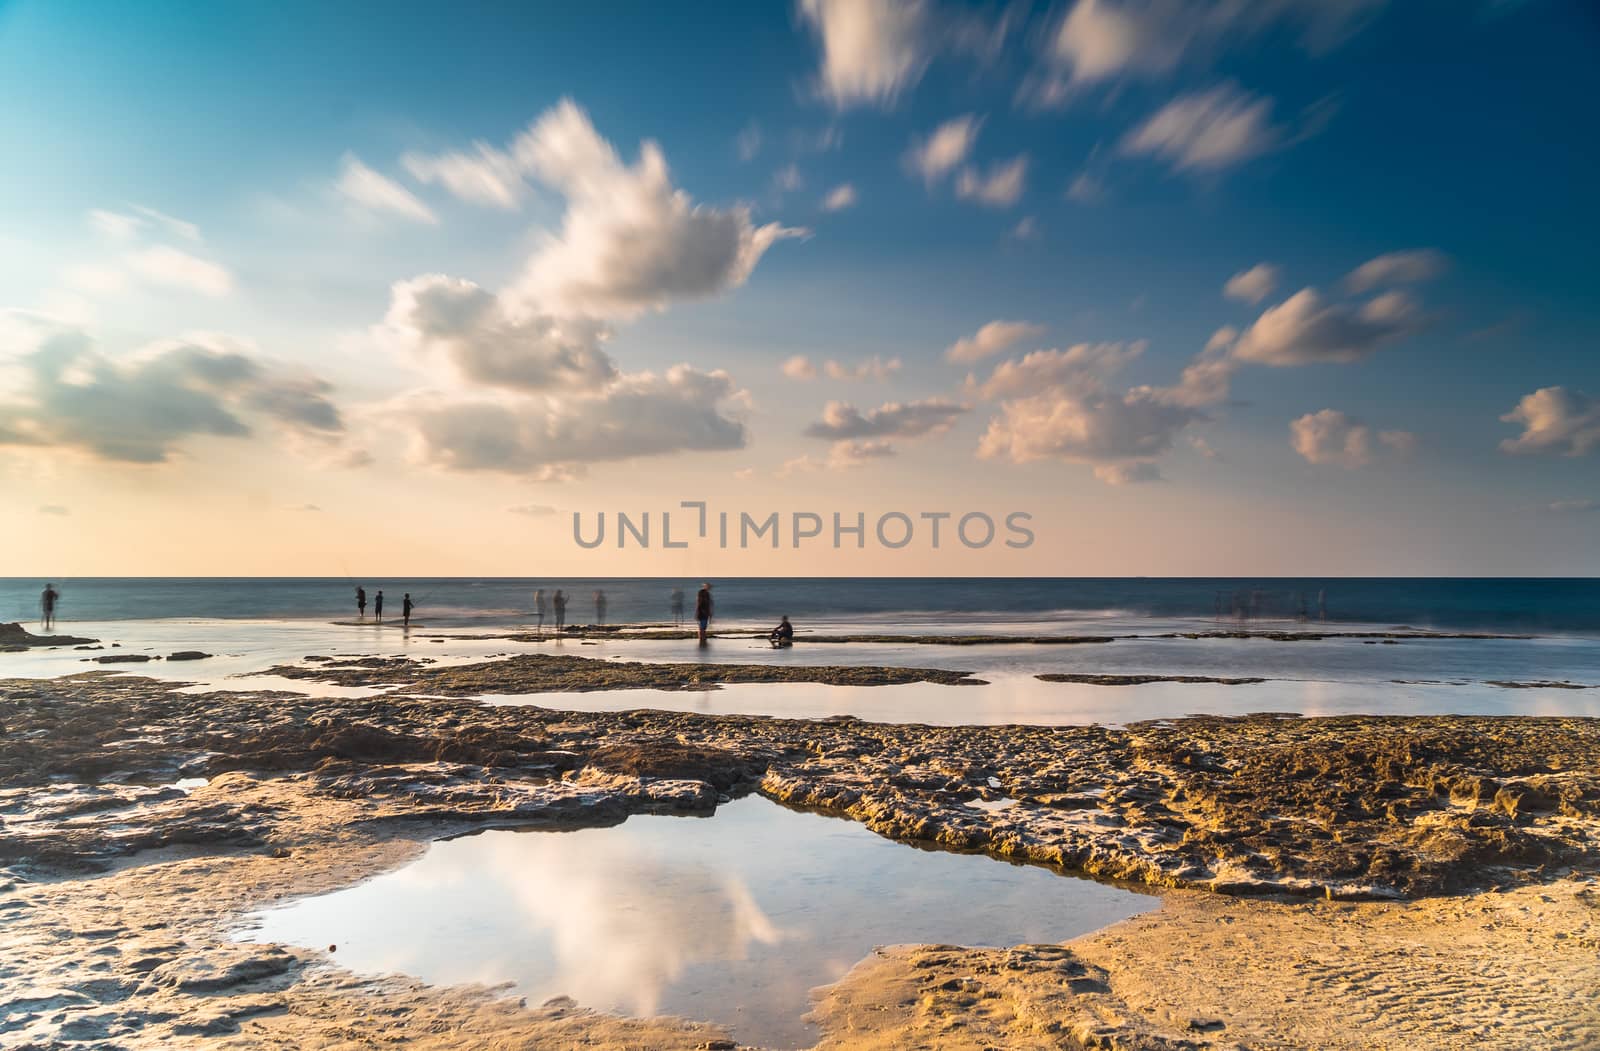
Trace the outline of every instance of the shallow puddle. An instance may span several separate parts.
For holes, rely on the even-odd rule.
[[[992,946],[1063,941],[1155,907],[1155,897],[982,856],[921,849],[884,839],[852,821],[790,810],[754,795],[722,806],[712,818],[636,816],[616,827],[568,832],[492,831],[433,844],[417,862],[357,886],[259,913],[246,938],[321,948],[337,944],[336,962],[362,973],[406,973],[436,984],[513,982],[533,1005],[563,994],[587,1007],[635,1016],[668,1014],[728,1024],[740,1040],[774,1048],[809,1047],[818,1035],[804,1020],[811,988],[834,982],[879,944],[932,943]]]

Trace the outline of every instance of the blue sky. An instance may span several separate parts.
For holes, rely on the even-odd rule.
[[[15,493],[0,528],[40,538],[51,564],[134,573],[105,555],[106,530],[135,521],[153,543],[146,571],[227,572],[236,553],[207,539],[245,515],[265,530],[260,571],[317,571],[329,526],[370,529],[377,566],[407,570],[492,572],[537,534],[573,569],[598,570],[565,540],[568,513],[710,494],[735,507],[1028,506],[1043,523],[1041,550],[946,564],[926,551],[905,572],[1600,573],[1600,334],[1595,63],[1600,14],[1580,1],[1477,2],[1096,0],[1012,5],[842,0],[713,5],[59,4],[12,1],[0,13],[0,242],[0,479]],[[772,556],[707,562],[717,572],[828,571]],[[949,348],[996,321],[1012,335],[954,362]],[[481,524],[483,544],[456,551],[452,510]],[[71,363],[46,376],[40,347],[71,336]],[[1222,384],[1202,391],[1181,379],[1193,362],[1208,361]],[[652,183],[640,152],[657,147],[668,172]],[[659,568],[642,554],[612,560],[617,572]],[[1260,266],[1232,297],[1223,284]]]

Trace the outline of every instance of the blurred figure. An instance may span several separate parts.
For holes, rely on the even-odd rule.
[[[402,609],[403,615],[403,625],[408,628],[411,615],[414,608],[414,604],[409,594],[405,593],[403,597]]]
[[[606,621],[607,601],[605,591],[597,589],[594,593],[595,623],[601,626],[605,625]]]
[[[558,635],[563,633],[564,628],[567,599],[561,590],[557,589],[553,597],[552,602],[554,617],[555,631]]]
[[[356,586],[356,600],[359,618],[364,621],[365,612],[367,604],[367,596],[363,586]]]
[[[769,636],[769,641],[774,648],[782,648],[792,646],[794,633],[793,628],[787,615],[783,615],[778,626],[773,629]]]
[[[684,594],[681,588],[675,586],[670,595],[672,620],[675,627],[681,627],[684,614]]]
[[[383,591],[381,589],[376,592],[374,604],[376,622],[381,624],[382,622],[384,599]]]
[[[542,636],[543,630],[543,626],[546,613],[546,602],[544,589],[537,589],[534,596],[535,613],[537,620],[538,631]]]
[[[52,630],[55,625],[55,615],[59,594],[54,588],[52,583],[47,583],[41,594],[41,630]]]
[[[703,584],[697,595],[695,615],[698,626],[698,643],[703,646],[707,644],[707,630],[713,616],[713,602],[711,592],[711,586],[708,582]]]

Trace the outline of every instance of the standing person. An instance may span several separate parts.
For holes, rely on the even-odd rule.
[[[535,614],[537,618],[538,631],[542,636],[543,630],[543,626],[546,613],[545,591],[541,588],[536,590],[534,597]]]
[[[376,592],[374,605],[376,622],[381,624],[382,622],[384,599],[383,591],[381,589]]]
[[[701,646],[705,646],[707,642],[707,630],[713,615],[713,604],[710,583],[705,582],[697,594],[695,614],[698,626],[698,641]]]
[[[681,588],[675,587],[671,593],[671,616],[675,627],[681,627],[684,614],[684,594]]]
[[[597,625],[604,626],[606,622],[607,600],[604,591],[597,589],[594,593],[595,619]]]
[[[403,625],[408,628],[411,614],[414,608],[414,604],[408,592],[403,595],[402,609],[403,613]]]
[[[53,630],[55,623],[55,613],[59,594],[54,588],[52,583],[47,583],[41,594],[41,630]]]
[[[563,633],[567,600],[562,591],[557,589],[552,600],[555,631],[558,635]]]
[[[356,601],[358,608],[359,619],[364,620],[367,603],[367,596],[363,586],[356,586]]]

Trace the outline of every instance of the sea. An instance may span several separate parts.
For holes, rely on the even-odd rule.
[[[1389,628],[1402,626],[1448,632],[1600,636],[1600,578],[815,578],[749,577],[712,580],[718,620],[760,623],[787,615],[797,623],[863,623],[878,629],[980,631],[997,622],[1053,623],[1076,630],[1133,630],[1171,622],[1241,624],[1272,628],[1299,623]],[[670,618],[672,590],[682,589],[689,609],[702,580],[658,578],[399,577],[369,578],[0,578],[0,621],[34,621],[38,618],[40,590],[51,582],[60,594],[59,623],[161,619],[335,619],[356,613],[354,590],[361,585],[372,598],[381,590],[392,614],[408,592],[430,627],[522,624],[533,609],[535,592],[563,590],[570,600],[568,622],[589,623],[596,619],[595,593],[604,591],[606,620],[657,624]]]

